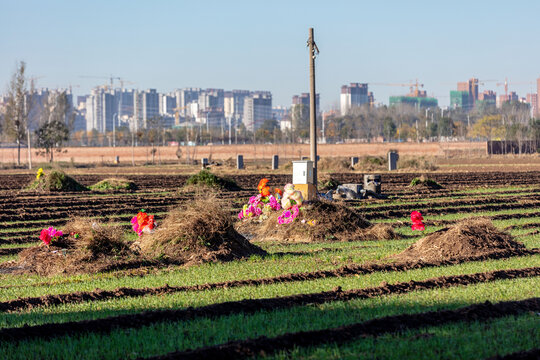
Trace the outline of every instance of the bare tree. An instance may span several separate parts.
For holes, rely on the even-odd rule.
[[[20,153],[21,143],[24,139],[27,131],[29,114],[32,107],[32,95],[34,92],[34,86],[33,81],[30,81],[30,92],[27,88],[29,84],[25,74],[26,68],[26,63],[22,60],[18,65],[8,87],[6,108],[4,118],[5,132],[8,138],[16,142],[18,150],[17,160],[17,164],[20,165]]]
[[[43,149],[51,163],[54,158],[54,151],[60,152],[63,143],[69,139],[69,124],[72,123],[73,113],[65,91],[60,93],[56,92],[51,92],[46,99],[43,107],[41,113],[42,122],[36,131],[37,139],[37,146]]]

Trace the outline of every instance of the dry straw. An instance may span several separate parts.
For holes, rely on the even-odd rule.
[[[264,255],[265,251],[249,242],[234,229],[231,214],[226,211],[226,204],[215,197],[206,195],[205,197],[200,196],[191,202],[170,212],[153,234],[142,236],[140,242],[141,253],[151,257],[167,259],[169,261],[190,264],[205,262],[224,261],[248,257],[252,255]]]

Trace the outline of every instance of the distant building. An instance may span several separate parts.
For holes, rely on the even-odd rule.
[[[159,94],[159,114],[162,115],[166,115],[170,116],[174,115],[176,106],[176,97],[174,93],[169,93],[171,94]]]
[[[175,90],[176,103],[179,110],[179,116],[186,117],[186,116],[193,117],[197,114],[193,112],[191,110],[192,107],[191,104],[198,103],[198,97],[202,90],[199,88],[185,88]]]
[[[98,87],[91,90],[91,94],[87,96],[86,103],[86,130],[89,131],[95,130],[101,133],[112,131],[113,127],[113,116],[117,110],[115,103],[114,92],[104,87]]]
[[[482,112],[487,110],[490,108],[495,108],[496,106],[496,99],[497,97],[495,92],[491,90],[487,90],[482,93],[479,94],[478,99],[475,104],[475,108],[479,111]]]
[[[469,102],[471,105],[471,109],[475,107],[474,106],[479,95],[479,80],[476,78],[472,78],[465,82],[458,82],[457,87],[459,92],[460,91],[467,91],[469,94]]]
[[[244,100],[244,114],[243,122],[245,126],[248,131],[255,131],[260,128],[264,121],[267,120],[272,119],[272,96],[270,92],[255,92]]]
[[[246,98],[250,96],[252,92],[248,90],[234,90],[230,91],[226,91],[224,94],[224,114],[226,118],[231,120],[234,127],[237,122],[242,122],[244,115],[244,103]]]
[[[412,106],[416,108],[434,108],[438,106],[438,100],[434,98],[427,97],[427,92],[416,89],[414,91],[411,87],[411,91],[409,94],[402,96],[390,96],[389,101],[389,106],[403,105],[407,105]]]
[[[453,90],[455,91],[450,91],[450,108],[455,109],[462,109],[466,111],[470,111],[472,109],[472,105],[469,101],[469,92],[467,91],[457,91]]]
[[[467,112],[468,112],[475,108],[476,103],[479,98],[479,92],[478,88],[479,84],[479,80],[476,78],[472,78],[465,82],[457,82],[457,91],[450,91],[450,107],[455,109],[460,108]]]
[[[538,94],[532,93],[534,94],[527,94],[526,97],[526,102],[530,104],[531,108],[531,116],[536,117],[539,115],[538,102]]]
[[[540,104],[538,103],[540,100],[540,78],[538,78],[537,81],[537,92],[536,96],[537,102],[536,111],[534,114],[535,117],[540,117]]]
[[[202,90],[199,94],[198,101],[199,107],[199,111],[208,111],[215,110],[219,108],[223,111],[224,105],[224,89],[214,89],[208,88],[210,89]]]
[[[278,123],[282,121],[283,119],[287,117],[289,113],[289,109],[285,107],[281,106],[276,106],[272,108],[272,119],[276,120]]]
[[[272,108],[272,117],[277,123],[281,131],[289,130],[292,128],[292,124],[291,119],[289,115],[289,109],[286,107],[281,106],[277,106]]]
[[[292,98],[292,104],[295,105],[306,105],[309,109],[310,103],[310,94],[308,93],[303,93],[299,95],[294,95]],[[316,93],[316,107],[318,111],[320,108],[319,103],[320,105],[320,94]]]
[[[295,130],[303,125],[306,120],[309,125],[310,113],[310,93],[303,93],[299,95],[295,95],[292,97],[291,116],[291,125]],[[320,112],[320,105],[319,107],[320,99],[320,95],[316,93],[316,107],[318,115]]]
[[[341,87],[340,102],[340,108],[342,116],[346,115],[350,110],[351,108],[360,106],[366,104],[373,104],[374,100],[373,97],[373,93],[368,92],[368,83],[350,83],[350,86],[344,85]],[[372,99],[370,102],[370,94]]]
[[[517,102],[519,101],[519,97],[516,92],[511,92],[507,94],[498,95],[496,106],[499,108],[501,108],[505,102]]]
[[[195,122],[205,124],[206,128],[214,127],[218,127],[225,126],[225,119],[224,114],[222,109],[218,108],[207,108],[207,110],[199,110],[195,118]]]
[[[142,117],[143,127],[147,129],[148,121],[153,118],[159,116],[159,95],[155,89],[150,89],[140,93],[142,101]]]

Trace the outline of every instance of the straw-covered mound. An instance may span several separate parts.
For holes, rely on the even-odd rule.
[[[512,236],[499,230],[488,219],[478,218],[459,222],[450,227],[439,230],[421,239],[399,254],[392,256],[394,259],[406,261],[435,261],[446,260],[459,257],[480,256],[502,251],[518,251],[526,249],[524,245],[514,240]]]
[[[34,180],[28,187],[29,190],[34,190],[46,192],[63,191],[84,191],[89,189],[81,184],[71,177],[66,174],[62,171],[58,170],[51,170],[43,173],[43,175],[39,177],[39,179]]]
[[[282,211],[274,212],[256,228],[252,225],[239,225],[245,229],[256,229],[255,240],[292,241],[308,242],[321,241],[343,241],[395,239],[397,236],[390,226],[379,224],[373,225],[356,211],[340,203],[325,201],[316,201],[304,206],[298,217],[290,224],[278,224],[278,217]]]
[[[205,169],[204,169],[193,175],[188,178],[185,185],[187,188],[200,186],[207,187],[215,189],[221,189],[228,190],[232,191],[241,190],[234,180],[224,177],[220,177]]]
[[[183,264],[194,264],[206,262],[227,261],[248,257],[252,255],[266,255],[264,250],[252,244],[234,229],[231,215],[225,211],[225,205],[212,196],[195,200],[184,206],[169,212],[167,216],[158,227],[154,233],[142,236],[139,245],[142,253],[150,257]]]
[[[409,186],[412,187],[424,187],[430,189],[441,189],[444,187],[435,181],[435,180],[431,179],[424,175],[422,175],[419,177],[413,178]]]
[[[137,189],[136,184],[132,181],[127,179],[121,178],[109,178],[100,181],[95,184],[90,186],[91,190],[99,192],[109,192],[128,191],[132,191]]]
[[[120,225],[112,224],[103,224],[92,219],[84,218],[73,218],[63,229],[64,236],[46,246],[42,244],[26,249],[19,254],[19,259],[15,265],[21,272],[30,273],[36,273],[40,275],[67,274],[105,271],[135,258],[135,254],[130,250],[128,244],[124,239],[124,232]]]

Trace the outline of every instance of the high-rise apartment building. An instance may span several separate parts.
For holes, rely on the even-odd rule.
[[[235,120],[242,121],[244,114],[244,103],[246,98],[250,96],[252,92],[248,90],[233,90],[224,92],[224,116],[228,119],[233,119],[233,124]]]
[[[538,94],[534,93],[530,94],[527,94],[526,97],[526,101],[529,105],[530,103],[531,111],[531,116],[536,117],[537,117],[539,113],[538,104]]]
[[[109,90],[104,87],[99,87],[92,89],[91,93],[86,100],[86,130],[89,131],[96,130],[101,133],[108,132],[113,130],[113,118],[117,111],[113,90]]]
[[[255,131],[260,128],[264,121],[267,120],[272,119],[272,96],[270,92],[255,92],[244,99],[243,123],[248,131]]]
[[[479,94],[478,99],[475,104],[475,107],[478,111],[483,112],[490,108],[494,108],[496,105],[496,101],[497,97],[495,92],[491,90],[487,90]]]
[[[175,110],[176,106],[176,97],[175,93],[165,94],[161,94],[160,92],[159,97],[159,114],[162,115],[174,115]]]
[[[177,106],[179,109],[179,116],[186,117],[192,117],[196,116],[196,112],[191,111],[193,103],[198,103],[199,94],[201,93],[201,88],[184,88],[175,91],[176,101]]]
[[[199,111],[204,111],[202,112],[208,111],[215,110],[219,108],[223,112],[224,104],[224,89],[207,89],[201,91],[198,98],[199,107]]]
[[[349,112],[351,108],[360,106],[366,104],[370,105],[370,93],[373,98],[373,94],[368,92],[368,83],[350,83],[350,86],[344,85],[341,87],[340,102],[340,106],[341,114],[345,115]]]
[[[537,112],[533,113],[535,117],[540,117],[540,107],[538,103],[538,102],[540,99],[540,78],[537,78],[537,91],[536,96],[537,102],[536,111]]]
[[[148,121],[153,118],[159,116],[159,95],[155,89],[150,89],[140,93],[142,102],[142,123],[145,129],[148,125]]]
[[[496,106],[499,108],[501,108],[505,102],[517,102],[519,101],[519,97],[516,92],[510,92],[507,94],[503,94],[498,96]]]
[[[292,98],[292,105],[306,105],[309,110],[310,102],[310,94],[308,93],[303,93],[299,95],[294,95]],[[319,108],[320,98],[320,94],[316,93],[316,107],[319,112],[320,106]]]

